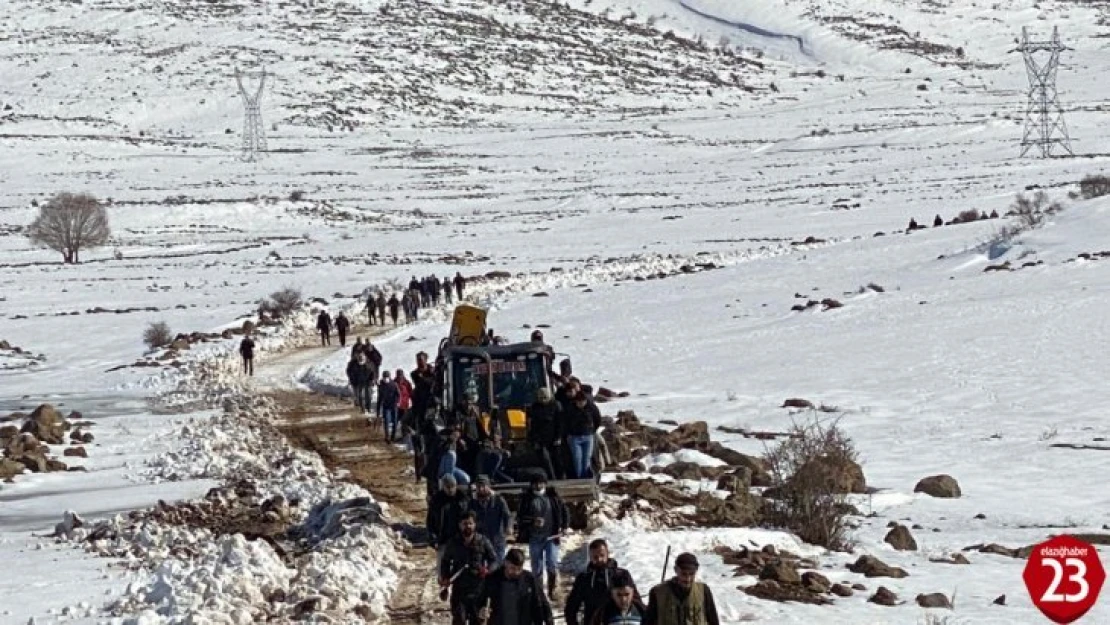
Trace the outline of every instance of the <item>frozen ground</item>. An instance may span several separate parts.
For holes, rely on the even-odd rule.
[[[416,275],[506,271],[524,275],[481,292],[498,331],[521,338],[537,323],[587,378],[634,394],[621,402],[646,419],[707,419],[715,424],[776,429],[789,421],[780,401],[794,395],[838,406],[861,449],[869,482],[885,491],[860,504],[881,514],[859,530],[861,546],[911,570],[911,577],[886,584],[903,596],[958,589],[957,616],[972,622],[1042,623],[1020,585],[1020,562],[975,553],[968,568],[929,564],[926,557],[982,541],[1021,546],[1070,525],[1093,530],[1106,524],[1105,451],[1052,448],[1052,443],[1089,443],[1108,434],[1099,414],[1108,260],[1064,262],[1106,248],[1106,204],[1074,203],[1053,223],[991,263],[1045,261],[1016,271],[986,273],[980,246],[1001,225],[996,220],[898,235],[912,216],[923,224],[968,209],[1004,212],[1017,191],[1040,186],[1061,200],[1082,176],[1105,171],[1106,21],[1104,3],[863,2],[858,0],[777,0],[759,4],[693,0],[573,0],[571,10],[537,2],[352,2],[321,5],[189,1],[62,4],[15,0],[0,7],[7,34],[0,42],[0,338],[25,351],[0,350],[0,396],[7,411],[48,400],[78,405],[100,426],[88,473],[25,478],[0,486],[0,548],[29,564],[4,583],[20,587],[20,605],[43,622],[63,619],[47,612],[123,591],[123,578],[102,579],[104,564],[38,544],[69,507],[91,518],[188,494],[191,485],[135,483],[111,496],[90,494],[90,485],[123,484],[132,464],[162,452],[177,417],[154,415],[134,403],[206,368],[189,362],[216,358],[217,386],[227,385],[233,340],[192,348],[178,368],[115,368],[143,358],[142,328],[163,319],[177,331],[217,331],[251,313],[258,298],[289,284],[344,308],[365,288]],[[1017,159],[1026,74],[1011,49],[1022,25],[1044,34],[1055,24],[1070,46],[1058,83],[1079,159]],[[110,198],[115,240],[72,268],[20,236],[38,201],[63,188]],[[715,579],[732,619],[751,613],[766,622],[915,623],[917,607],[879,608],[856,598],[824,609],[762,603],[733,590],[746,580]],[[232,76],[235,64],[257,69],[259,59],[275,73],[263,101],[272,152],[258,165],[236,161],[242,112]],[[442,333],[442,315],[382,342],[388,366],[406,365]],[[920,554],[889,553],[880,543],[887,519],[907,517],[936,532],[917,531]],[[606,527],[639,577],[658,575],[657,553],[636,551],[643,537],[627,528]],[[966,497],[945,502],[909,495],[918,477],[944,471],[959,478]],[[336,362],[306,362],[273,375],[312,384],[335,383]],[[708,258],[724,269],[652,281],[634,279]],[[796,294],[840,299],[843,309],[793,313]],[[720,532],[659,537],[706,553]],[[47,582],[74,590],[69,597],[25,589]],[[263,342],[262,358],[289,343],[274,337]],[[869,281],[886,287],[884,293],[855,294]],[[1105,602],[1087,620],[1110,620]],[[987,607],[1002,592],[1010,606]],[[793,246],[811,235],[826,242]]]

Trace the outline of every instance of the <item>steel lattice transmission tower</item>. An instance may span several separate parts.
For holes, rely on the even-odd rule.
[[[1021,156],[1025,156],[1032,147],[1039,147],[1042,157],[1051,157],[1054,146],[1059,146],[1069,155],[1073,155],[1068,131],[1057,96],[1056,79],[1062,51],[1071,49],[1061,43],[1057,27],[1053,28],[1052,39],[1047,41],[1034,41],[1030,39],[1027,28],[1023,27],[1021,44],[1015,49],[1023,54],[1029,81]],[[1045,55],[1040,53],[1047,53],[1047,60],[1039,61]]]
[[[267,149],[265,131],[261,113],[261,101],[264,90],[267,74],[265,70],[258,72],[242,72],[236,67],[235,77],[244,105],[244,124],[242,148],[243,152],[242,159],[248,162],[253,162]],[[244,78],[257,78],[259,82],[256,90],[252,92],[244,84]]]

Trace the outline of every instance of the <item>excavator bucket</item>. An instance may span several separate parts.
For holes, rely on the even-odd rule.
[[[478,346],[486,330],[486,310],[465,304],[461,304],[455,307],[449,337],[450,342],[455,345]]]

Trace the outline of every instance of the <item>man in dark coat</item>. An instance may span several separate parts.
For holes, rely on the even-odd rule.
[[[643,623],[646,616],[647,610],[637,592],[631,576],[627,571],[621,570],[612,577],[610,593],[607,599],[592,616],[586,625],[639,625]]]
[[[527,440],[534,450],[541,455],[543,467],[547,472],[549,480],[563,479],[564,475],[561,459],[561,447],[564,438],[563,427],[563,411],[561,406],[554,398],[549,388],[541,387],[537,392],[537,399],[527,411]]]
[[[490,541],[497,556],[498,566],[503,562],[507,548],[507,537],[512,525],[512,516],[506,500],[500,495],[493,492],[489,476],[479,475],[476,481],[476,491],[475,496],[470,502],[470,510],[477,514],[478,531]]]
[[[696,556],[690,553],[683,553],[676,558],[674,567],[675,577],[652,588],[649,594],[648,608],[642,621],[643,625],[720,625],[719,619],[713,595],[709,587],[695,579],[699,566]]]
[[[350,328],[350,322],[343,312],[340,312],[335,320],[335,327],[338,334],[340,345],[345,346],[346,337]]]
[[[398,323],[398,318],[400,303],[397,297],[396,293],[393,293],[387,303],[389,310],[389,314],[395,327]]]
[[[367,299],[367,303],[368,325],[372,326],[376,324],[377,312],[377,303],[374,295],[370,294]]]
[[[241,356],[243,373],[253,376],[254,370],[253,363],[255,343],[249,336],[245,336],[240,343],[239,350]]]
[[[388,303],[386,298],[383,292],[380,292],[377,297],[378,317],[382,326],[386,325],[386,311]]]
[[[538,475],[531,480],[531,488],[522,494],[517,512],[518,542],[525,542],[529,546],[531,569],[538,578],[547,573],[547,589],[550,598],[555,594],[558,580],[559,548],[561,536],[569,529],[569,515],[567,507],[556,491],[548,486],[545,478]]]
[[[466,284],[466,280],[461,274],[461,272],[457,272],[453,280],[456,292],[457,300],[462,303],[464,291]]]
[[[567,625],[588,625],[596,612],[610,600],[611,591],[614,587],[613,582],[621,575],[628,576],[635,598],[639,601],[639,595],[628,571],[617,566],[617,562],[610,557],[608,545],[603,539],[596,539],[589,544],[588,551],[589,559],[587,569],[576,576],[572,589],[567,599],[564,614]]]
[[[503,567],[487,576],[477,597],[478,615],[480,621],[486,625],[553,625],[554,621],[551,606],[544,593],[539,579],[530,572],[524,570],[524,553],[519,549],[514,548],[506,554]]]
[[[440,490],[433,495],[427,507],[425,526],[429,535],[429,545],[437,549],[437,564],[442,555],[442,549],[447,543],[458,531],[458,525],[462,518],[469,509],[469,499],[465,491],[457,486],[457,482],[453,476],[445,476],[439,480]]]
[[[316,327],[320,334],[322,343],[322,346],[330,345],[330,335],[332,327],[332,321],[330,316],[326,310],[321,310],[318,316]]]
[[[452,290],[452,283],[449,277],[445,276],[441,282],[441,286],[445,303],[449,305],[453,303],[452,298],[453,293]]]
[[[450,588],[450,605],[452,616],[452,625],[479,625],[477,600],[483,581],[495,565],[496,559],[492,546],[486,538],[477,532],[475,514],[468,511],[462,518],[459,524],[459,532],[446,544],[439,568],[439,583],[442,589]]]
[[[348,380],[354,393],[356,404],[364,414],[369,414],[371,410],[370,386],[373,381],[373,373],[364,353],[360,353],[353,356],[348,363],[346,371]]]
[[[378,396],[376,404],[376,412],[382,419],[384,433],[386,442],[393,442],[397,439],[398,413],[398,406],[400,399],[400,391],[396,384],[392,381],[390,371],[384,371],[378,387]]]
[[[565,417],[567,440],[571,453],[573,465],[573,478],[584,479],[593,476],[591,465],[595,443],[595,436],[602,423],[599,409],[587,396],[581,389],[573,398],[571,404],[567,409]]]

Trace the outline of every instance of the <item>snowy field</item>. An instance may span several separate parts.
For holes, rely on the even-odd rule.
[[[705,420],[715,425],[781,431],[791,420],[781,401],[797,396],[840,408],[875,494],[856,503],[869,517],[856,532],[859,550],[911,571],[903,580],[880,580],[908,603],[888,609],[858,596],[820,607],[764,602],[745,595],[711,551],[719,543],[793,544],[792,536],[761,530],[668,532],[646,541],[641,529],[613,524],[601,529],[639,579],[659,573],[659,543],[698,551],[727,619],[779,623],[919,623],[916,593],[958,592],[954,618],[970,623],[1042,623],[1019,579],[1023,561],[972,552],[969,567],[928,562],[977,542],[1024,546],[1061,531],[1098,531],[1110,522],[1103,481],[1110,454],[1052,444],[1097,445],[1110,434],[1102,416],[1110,259],[1076,259],[1110,247],[1110,202],[1068,200],[1082,176],[1106,172],[1107,4],[1020,1],[994,5],[962,0],[874,3],[857,0],[776,0],[757,4],[711,0],[572,0],[568,7],[535,1],[264,3],[171,0],[131,3],[12,0],[0,6],[0,69],[0,339],[23,350],[0,349],[0,413],[28,411],[44,401],[83,412],[96,436],[83,472],[26,475],[0,487],[0,560],[20,562],[0,583],[0,623],[99,622],[98,608],[152,581],[44,537],[69,509],[90,520],[206,492],[208,479],[162,482],[150,464],[184,444],[178,433],[204,399],[246,389],[232,376],[235,339],[195,345],[171,366],[128,366],[146,358],[141,331],[161,319],[178,332],[220,332],[253,313],[257,300],[287,285],[359,314],[352,298],[366,289],[415,276],[510,272],[514,278],[474,288],[499,333],[522,340],[537,323],[587,381],[632,393],[604,411],[631,408],[644,420]],[[1058,84],[1077,159],[1018,159],[1026,77],[1014,43],[1024,25],[1040,36],[1058,25],[1068,46]],[[114,240],[68,267],[20,234],[43,200],[63,189],[109,198]],[[1042,187],[1067,209],[994,259],[986,247],[1005,219],[903,233],[911,217],[926,225],[968,210],[1005,213],[1017,192]],[[273,71],[262,103],[271,152],[256,165],[238,161],[241,117],[234,66]],[[409,366],[415,351],[435,349],[447,317],[441,311],[378,342],[390,367]],[[342,352],[294,371],[295,380],[312,388],[342,387]],[[959,480],[965,496],[943,501],[911,493],[918,478],[948,472]],[[881,541],[890,519],[918,523],[919,553],[894,552]],[[308,312],[261,342],[262,361],[295,343],[311,321]],[[851,557],[798,546],[793,550],[818,557],[833,580],[858,578],[842,567]],[[648,281],[655,274],[709,261],[721,269]],[[792,305],[828,296],[844,307],[793,313]],[[1110,622],[1105,600],[1083,622]],[[178,414],[164,414],[147,400],[176,401]],[[726,439],[740,451],[760,453],[758,442]],[[982,271],[1009,260],[1015,271]]]

